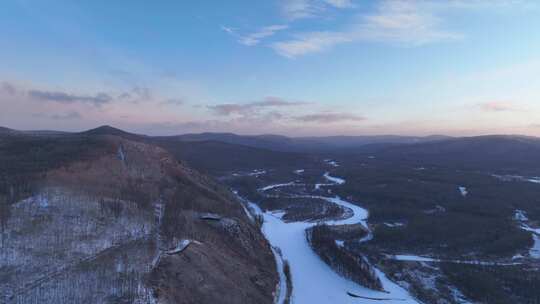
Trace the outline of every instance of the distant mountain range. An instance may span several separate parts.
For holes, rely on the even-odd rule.
[[[337,149],[345,150],[358,148],[369,145],[382,145],[409,144],[430,142],[451,139],[452,137],[441,135],[435,135],[422,137],[416,136],[379,135],[371,136],[336,136],[314,137],[290,137],[279,135],[266,134],[264,135],[239,135],[232,133],[209,133],[187,134],[168,136],[150,136],[132,133],[106,125],[92,129],[76,133],[57,131],[42,130],[34,131],[21,131],[0,127],[0,134],[53,135],[69,134],[92,135],[110,135],[119,136],[130,139],[148,140],[151,139],[161,142],[172,142],[176,141],[183,142],[217,142],[282,152],[300,152],[304,153],[315,152],[333,152]]]
[[[182,141],[217,141],[254,147],[287,152],[332,151],[336,149],[350,149],[372,144],[408,144],[435,141],[452,138],[447,136],[438,135],[422,137],[412,136],[397,136],[391,135],[369,136],[337,136],[315,137],[289,137],[278,135],[238,135],[230,133],[201,133],[199,134],[189,134],[174,136],[170,137]]]
[[[434,142],[427,142],[410,145],[391,146],[383,148],[373,149],[379,159],[422,162],[423,163],[433,164],[473,169],[486,169],[495,170],[499,168],[510,170],[523,171],[536,170],[540,161],[540,139],[536,137],[499,135],[455,138]]]
[[[367,136],[288,137],[279,135],[239,135],[231,133],[205,133],[168,136],[150,136],[131,133],[109,126],[103,126],[77,133],[50,131],[19,131],[0,127],[0,134],[9,135],[21,134],[39,136],[53,136],[72,135],[95,136],[103,135],[118,136],[126,139],[156,144],[168,150],[178,158],[186,161],[201,170],[208,172],[225,171],[233,168],[238,170],[268,166],[273,167],[305,160],[308,154],[376,154],[377,158],[392,161],[408,161],[471,168],[483,168],[500,166],[523,169],[531,164],[540,162],[540,138],[515,135],[495,135],[471,137],[455,137],[436,135],[422,137],[416,136],[399,136],[391,135]]]

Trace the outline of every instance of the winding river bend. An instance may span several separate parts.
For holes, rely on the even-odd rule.
[[[419,303],[404,289],[387,278],[383,272],[375,268],[376,273],[381,281],[386,292],[375,291],[361,286],[339,275],[335,272],[315,254],[306,240],[305,230],[317,224],[310,222],[286,222],[281,219],[282,214],[274,212],[262,212],[256,204],[249,203],[251,210],[264,216],[264,223],[262,229],[264,234],[272,246],[280,249],[283,258],[289,262],[293,288],[291,299],[291,303],[303,304],[332,303],[385,303],[392,304],[396,303],[415,304]],[[300,198],[310,197],[322,199],[326,201],[352,210],[352,216],[338,220],[328,220],[322,222],[328,225],[361,224],[369,231],[368,236],[358,240],[360,242],[370,241],[372,234],[367,223],[369,214],[367,210],[338,197],[310,196],[294,196]],[[327,172],[323,176],[328,184],[317,184],[329,187],[345,183],[343,179],[332,176]],[[280,187],[294,186],[295,182],[271,185],[260,189],[262,193]],[[282,281],[280,285],[280,294],[277,300],[279,304],[283,303],[286,286]],[[278,256],[278,269],[282,263]],[[280,270],[280,280],[283,280],[283,275]],[[348,293],[362,297],[351,297]]]

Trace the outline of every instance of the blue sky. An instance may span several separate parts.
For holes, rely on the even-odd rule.
[[[46,1],[7,0],[0,2],[0,125],[21,129],[47,129],[78,130],[109,124],[140,133],[161,134],[212,131],[248,134],[275,133],[290,135],[428,134],[472,135],[496,133],[540,135],[540,17],[540,5],[535,1],[504,0],[406,1],[327,0],[207,1]]]

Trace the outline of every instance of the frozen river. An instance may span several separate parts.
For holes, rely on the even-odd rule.
[[[293,289],[291,302],[299,304],[336,303],[419,303],[407,291],[391,281],[380,270],[374,269],[381,281],[386,292],[377,291],[365,288],[339,275],[335,272],[314,253],[306,239],[305,231],[316,224],[309,222],[282,222],[280,213],[266,212],[262,214],[265,220],[262,229],[264,234],[272,246],[280,249],[283,258],[289,262],[291,273]],[[369,230],[367,219],[369,214],[367,210],[337,197],[331,197],[315,196],[329,202],[353,210],[353,216],[339,220],[329,220],[324,223],[328,225],[360,224]],[[325,173],[323,178],[335,185],[346,183],[343,179]],[[285,183],[266,186],[260,190],[264,191],[293,185],[295,183]],[[354,298],[348,295],[348,292],[365,298]],[[369,240],[369,238],[359,239],[359,242]],[[260,212],[259,208],[254,208]],[[278,300],[282,301],[283,297]]]

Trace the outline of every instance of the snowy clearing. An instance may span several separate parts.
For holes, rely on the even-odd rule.
[[[340,185],[345,183],[345,180],[337,177],[330,176],[328,171],[323,175],[325,179],[337,185]]]
[[[289,186],[295,185],[295,182],[293,181],[288,183],[275,184],[267,186],[264,187],[260,189],[262,192],[277,188]]]
[[[466,187],[462,186],[459,186],[458,189],[462,196],[465,197],[468,195],[468,191]]]
[[[327,186],[332,186],[335,184],[321,183],[317,183],[318,184],[315,184],[314,188],[315,190],[319,190],[322,188],[320,187]]]
[[[324,161],[325,163],[334,167],[339,167],[339,165],[336,161],[329,159],[325,159]]]
[[[257,177],[257,176],[266,174],[268,172],[265,170],[253,170],[252,172],[248,173],[248,176],[253,176]]]
[[[526,212],[522,210],[515,210],[515,214],[514,216],[515,220],[522,222],[524,221],[528,221],[528,217],[526,216]]]
[[[519,265],[523,263],[511,262],[503,262],[505,263],[499,262],[486,261],[474,260],[448,260],[432,258],[413,255],[394,255],[389,257],[397,261],[424,262],[445,263],[464,264],[471,265],[494,266],[510,266]]]
[[[536,259],[540,259],[540,238],[537,234],[533,234],[533,237],[534,243],[529,252],[530,257]]]
[[[396,222],[392,223],[387,222],[383,223],[386,226],[391,228],[395,228],[404,226],[405,224],[401,222]]]
[[[540,259],[540,228],[532,228],[525,222],[529,220],[527,216],[525,211],[521,210],[515,210],[514,219],[520,223],[520,228],[524,230],[532,233],[533,240],[534,242],[532,246],[529,251],[529,257],[536,259]]]
[[[540,184],[540,177],[528,177],[517,175],[502,175],[492,174],[492,176],[502,181],[509,182],[516,182],[514,181],[521,182],[528,182],[538,184]]]

